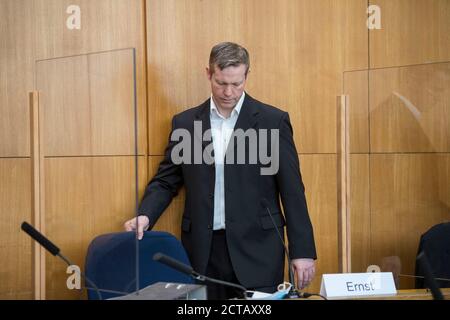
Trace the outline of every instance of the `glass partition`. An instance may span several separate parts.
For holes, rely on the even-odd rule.
[[[44,130],[43,144],[44,156],[44,207],[41,218],[41,223],[46,234],[61,250],[81,272],[85,272],[85,262],[90,264],[90,275],[104,296],[112,296],[108,291],[134,292],[137,288],[136,279],[138,269],[136,265],[136,241],[133,232],[124,238],[103,237],[92,246],[88,262],[86,257],[90,243],[98,236],[123,231],[123,223],[135,215],[139,185],[144,186],[146,177],[138,177],[138,172],[145,172],[144,148],[138,148],[138,134],[136,90],[135,49],[126,49],[93,53],[36,61],[36,89],[40,92],[39,105],[43,116],[42,123]],[[64,262],[46,253],[45,262],[42,266],[45,270],[46,299],[63,299],[86,298],[85,291],[74,290],[78,286],[76,269],[66,270]],[[124,255],[107,271],[102,265],[102,259],[110,259],[108,249],[114,246],[124,246]],[[121,276],[124,280],[114,286],[102,280],[102,272],[112,272],[121,263]],[[103,250],[96,250],[103,245]],[[85,280],[81,279],[82,287]]]
[[[392,271],[398,289],[409,289],[423,287],[423,271],[416,261],[418,252],[424,250],[442,287],[450,287],[450,277],[444,272],[445,245],[450,239],[449,225],[450,215],[450,62],[384,68],[349,72],[344,73],[344,92],[349,95],[350,123],[351,238],[352,248],[351,260],[352,272],[365,272],[369,270]]]

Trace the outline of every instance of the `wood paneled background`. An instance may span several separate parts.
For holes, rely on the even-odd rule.
[[[133,47],[136,51],[136,62],[139,162],[139,186],[141,195],[147,181],[147,110],[145,30],[145,2],[138,0],[67,1],[63,0],[0,0],[1,38],[0,71],[0,169],[2,197],[0,213],[2,233],[0,237],[2,261],[9,261],[0,271],[0,298],[33,298],[31,239],[19,229],[22,220],[33,222],[31,211],[31,189],[28,91],[41,90],[40,105],[43,112],[44,134],[45,210],[42,214],[46,233],[74,263],[82,267],[88,244],[98,234],[121,230],[124,220],[134,214],[135,202],[133,55]],[[79,298],[79,293],[66,288],[66,265],[47,253],[45,272],[46,299]],[[65,26],[69,14],[65,12],[69,5],[79,5],[81,12],[81,30],[70,30]]]
[[[141,195],[149,177],[156,172],[169,133],[171,117],[176,113],[199,104],[210,95],[205,72],[211,47],[219,41],[234,41],[246,46],[252,59],[247,90],[253,97],[290,112],[318,248],[318,275],[308,291],[319,291],[321,274],[338,272],[338,241],[336,123],[336,95],[348,94],[350,103],[350,150],[352,271],[359,272],[389,256],[399,256],[403,274],[414,274],[414,260],[420,235],[434,224],[450,219],[450,2],[446,0],[216,0],[0,0],[0,257],[5,263],[0,269],[0,299],[33,298],[33,272],[31,240],[20,231],[21,220],[33,221],[31,210],[31,171],[28,91],[41,90],[40,103],[44,113],[45,207],[44,217],[46,234],[76,263],[83,267],[87,246],[95,235],[121,230],[122,223],[134,213],[134,128],[133,61],[132,48],[136,48],[137,107],[138,111],[139,191]],[[66,288],[65,264],[49,255],[46,259],[46,298],[78,298],[79,294]],[[184,197],[182,191],[155,227],[178,235]],[[81,7],[81,30],[66,29],[66,8],[73,3]],[[381,30],[368,30],[366,9],[370,3],[381,8]],[[400,280],[403,288],[412,287],[413,281],[405,277]]]

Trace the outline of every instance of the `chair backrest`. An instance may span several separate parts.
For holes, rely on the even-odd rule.
[[[86,257],[85,266],[85,274],[101,291],[102,298],[105,299],[124,295],[119,293],[107,292],[112,291],[127,293],[136,291],[137,268],[136,267],[136,241],[134,232],[117,232],[98,236],[90,243]],[[165,254],[190,266],[188,257],[180,241],[172,235],[166,232],[152,231],[146,231],[143,238],[138,244],[139,257],[138,255],[139,267],[139,288],[141,289],[151,284],[158,282],[194,283],[194,280],[189,276],[184,274],[153,260],[153,255],[158,252]],[[96,291],[88,289],[88,299],[93,300],[98,299]],[[87,282],[85,286],[90,287]]]
[[[435,278],[450,279],[450,222],[446,222],[434,226],[421,236],[418,251],[418,255],[422,252],[424,252],[426,256]],[[425,273],[420,264],[416,263],[416,276],[423,277]],[[450,281],[446,281],[437,279],[438,286],[442,288],[450,287]],[[416,278],[416,288],[424,288],[425,284],[423,278]]]

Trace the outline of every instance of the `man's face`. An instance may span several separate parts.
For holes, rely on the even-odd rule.
[[[235,107],[244,91],[246,82],[246,66],[242,64],[238,66],[230,66],[220,70],[216,65],[213,72],[207,67],[207,76],[211,83],[211,89],[214,101],[219,109],[225,112],[231,112],[234,107]]]

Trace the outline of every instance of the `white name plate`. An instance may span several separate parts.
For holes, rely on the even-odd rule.
[[[374,296],[381,296],[396,295],[397,293],[392,273],[390,272],[371,272],[369,273],[352,273],[330,274],[324,274],[323,273],[320,294],[328,298],[342,298],[351,297]]]

